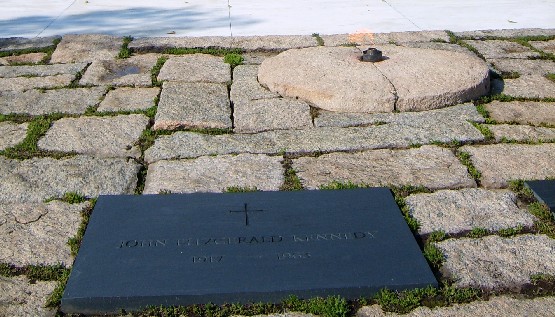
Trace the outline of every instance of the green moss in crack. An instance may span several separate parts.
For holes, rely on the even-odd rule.
[[[162,82],[157,79],[161,69],[167,60],[168,58],[164,56],[160,57],[159,57],[156,63],[151,70],[151,81],[153,86],[158,87],[162,86]]]
[[[247,187],[235,186],[232,186],[225,188],[224,192],[229,193],[236,193],[249,192],[253,192],[260,191],[256,188],[258,187]]]
[[[444,255],[441,251],[436,245],[432,243],[429,243],[424,246],[424,251],[423,253],[426,259],[432,267],[438,270],[440,269],[445,259]]]
[[[301,182],[292,166],[292,160],[288,158],[284,158],[282,163],[284,170],[284,184],[280,187],[280,191],[293,191],[304,190]]]
[[[481,174],[476,168],[472,162],[470,153],[462,151],[458,150],[460,151],[457,151],[457,156],[462,164],[466,166],[469,173],[475,180],[478,184],[480,182]]]
[[[327,184],[321,185],[319,187],[320,190],[335,190],[350,189],[363,188],[367,188],[371,187],[370,185],[361,183],[360,184],[349,181],[344,182],[336,181],[335,180]]]
[[[489,231],[487,229],[479,227],[475,227],[477,228],[473,228],[466,236],[470,238],[480,238],[489,235]]]
[[[72,256],[76,256],[80,247],[82,240],[84,235],[93,210],[96,203],[96,199],[92,199],[90,202],[90,205],[81,211],[81,216],[82,220],[77,232],[75,236],[68,239],[67,243],[70,249]]]
[[[131,36],[126,36],[123,38],[123,42],[117,57],[120,59],[125,59],[130,57],[132,53],[128,46],[131,41],[133,41],[133,37]]]
[[[237,66],[242,64],[244,60],[243,56],[241,54],[233,53],[227,53],[224,57],[224,62],[231,65],[232,70]]]
[[[324,42],[323,38],[318,34],[320,33],[313,33],[312,36],[316,41],[319,47],[320,46],[324,46]]]
[[[490,141],[494,139],[494,135],[492,131],[485,125],[474,122],[470,122],[476,129],[480,131],[481,134],[485,137],[486,141]]]

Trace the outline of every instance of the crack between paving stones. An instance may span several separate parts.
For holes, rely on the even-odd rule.
[[[399,98],[398,95],[397,90],[395,86],[392,82],[379,68],[375,63],[372,63],[373,65],[378,71],[390,84],[393,89],[394,100],[393,111],[397,111],[397,103]]]

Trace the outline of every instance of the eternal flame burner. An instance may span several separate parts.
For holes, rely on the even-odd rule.
[[[379,50],[371,47],[366,50],[363,51],[362,60],[364,62],[378,62],[383,60],[382,51]]]

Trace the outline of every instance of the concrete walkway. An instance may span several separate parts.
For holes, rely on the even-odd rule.
[[[284,0],[271,2],[256,0],[167,0],[163,1],[131,0],[116,1],[108,0],[76,0],[30,1],[6,0],[0,3],[0,37],[30,37],[70,34],[98,33],[137,37],[186,36],[298,35],[352,33],[363,28],[375,33],[403,31],[442,30],[462,31],[484,29],[555,28],[555,1],[545,0],[529,0],[524,3],[520,0],[501,0],[481,1],[477,0],[457,1],[425,0],[346,0],[342,1],[320,0]]]

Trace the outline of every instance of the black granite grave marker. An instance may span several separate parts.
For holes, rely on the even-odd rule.
[[[538,201],[547,205],[550,209],[552,213],[555,213],[555,180],[538,180],[536,181],[528,181],[525,183],[527,187],[531,189]]]
[[[112,313],[121,310],[136,310],[149,305],[186,305],[199,303],[250,302],[278,302],[292,294],[305,298],[317,296],[339,295],[351,298],[371,295],[384,287],[397,290],[438,285],[389,190],[385,188],[367,189],[324,191],[277,192],[133,196],[102,196],[98,199],[64,293],[61,308],[66,313]]]

